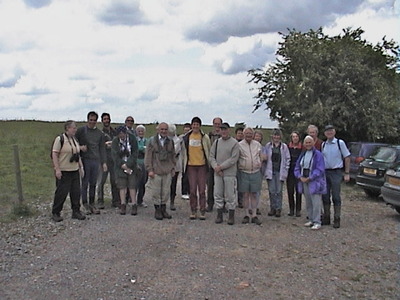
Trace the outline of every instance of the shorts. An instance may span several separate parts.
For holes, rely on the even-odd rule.
[[[136,173],[134,173],[130,175],[126,175],[123,177],[117,177],[116,180],[116,185],[118,189],[127,189],[125,188],[132,189],[136,189],[137,183],[137,178]]]
[[[239,171],[238,191],[244,193],[255,193],[260,191],[262,186],[262,178],[259,170],[257,173],[246,173],[242,171]]]

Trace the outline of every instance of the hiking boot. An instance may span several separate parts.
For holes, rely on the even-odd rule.
[[[131,209],[131,215],[137,215],[137,204],[132,204]]]
[[[247,224],[251,221],[250,220],[249,216],[245,216],[242,221],[242,224]]]
[[[234,224],[234,220],[235,210],[229,210],[229,214],[227,223],[228,225],[232,225]]]
[[[161,207],[161,211],[163,218],[170,219],[173,217],[167,213],[166,208],[166,204],[162,204]]]
[[[340,228],[340,217],[334,217],[333,226],[333,228]]]
[[[52,215],[52,220],[55,222],[59,222],[63,221],[63,217],[60,216],[60,214],[56,213]]]
[[[281,217],[281,209],[277,209],[275,215],[275,217],[279,217],[277,218]]]
[[[301,212],[300,211],[296,211],[295,217],[296,216],[297,217],[301,217]]]
[[[275,209],[271,209],[268,213],[268,216],[275,216],[276,212],[276,210]]]
[[[85,214],[88,215],[92,214],[90,207],[90,205],[86,203],[84,203],[83,206],[85,210]]]
[[[217,209],[217,217],[215,221],[216,224],[219,224],[223,222],[223,209]]]
[[[98,200],[97,208],[100,209],[105,209],[105,205],[103,200]]]
[[[256,213],[257,215],[261,215],[261,212],[259,208],[257,208]]]
[[[199,220],[206,220],[205,211],[201,211],[203,212],[200,212]]]
[[[290,213],[289,211],[288,216],[294,216],[294,210],[290,210]]]
[[[85,217],[81,212],[82,211],[74,211],[72,214],[72,219],[84,220],[86,219],[86,215]]]
[[[163,220],[163,216],[161,212],[161,209],[160,205],[154,205],[155,209],[155,219],[159,220]]]
[[[92,204],[93,205],[89,205],[91,213],[94,214],[100,214],[100,211]]]
[[[126,204],[121,204],[120,209],[120,214],[122,215],[126,215]]]
[[[189,217],[190,220],[195,220],[197,217],[197,212],[196,211],[192,211]]]
[[[258,219],[257,215],[256,217],[254,217],[251,219],[251,223],[253,223],[257,225],[261,225],[263,223]]]
[[[170,206],[170,210],[172,211],[176,211],[176,208],[174,204],[174,201],[171,200]]]

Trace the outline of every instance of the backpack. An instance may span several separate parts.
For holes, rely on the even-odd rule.
[[[62,133],[58,135],[60,138],[60,143],[61,145],[60,150],[63,147],[64,143],[64,134]],[[50,157],[52,160],[52,152],[55,139],[54,140],[51,146],[50,153]]]

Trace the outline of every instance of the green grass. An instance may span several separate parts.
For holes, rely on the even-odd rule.
[[[0,211],[0,216],[12,212],[14,206],[18,201],[18,194],[16,186],[16,180],[13,150],[14,145],[18,146],[19,151],[20,165],[24,202],[27,206],[40,203],[51,203],[55,188],[55,182],[52,165],[50,157],[51,145],[55,137],[63,131],[64,122],[24,121],[0,121],[0,200],[2,207]],[[144,124],[146,127],[146,137],[154,135],[156,131],[156,124]],[[177,125],[177,133],[180,134],[183,130],[183,125]],[[211,129],[211,126],[203,126],[203,130],[208,133]],[[264,137],[267,137],[267,131],[265,128]],[[85,123],[78,123],[78,127],[83,125]],[[120,124],[114,124],[111,126],[115,127]],[[99,124],[100,129],[103,126]]]

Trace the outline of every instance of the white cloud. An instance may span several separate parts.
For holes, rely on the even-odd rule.
[[[133,115],[138,123],[161,121],[184,123],[196,115],[200,116],[205,124],[210,124],[213,117],[220,116],[229,123],[244,122],[250,125],[274,126],[269,119],[267,112],[262,110],[252,113],[254,100],[247,74],[248,69],[263,66],[276,59],[274,55],[280,38],[278,31],[285,32],[288,27],[305,31],[323,26],[327,34],[339,34],[343,27],[363,27],[367,39],[375,43],[385,35],[398,41],[399,15],[398,4],[392,1],[378,0],[360,1],[328,1],[306,0],[297,1],[239,0],[226,1],[204,0],[135,0],[87,0],[52,0],[2,0],[0,4],[0,75],[0,119],[28,119],[61,120],[70,119],[85,120],[87,111],[110,112],[114,122],[122,122],[128,114]]]

